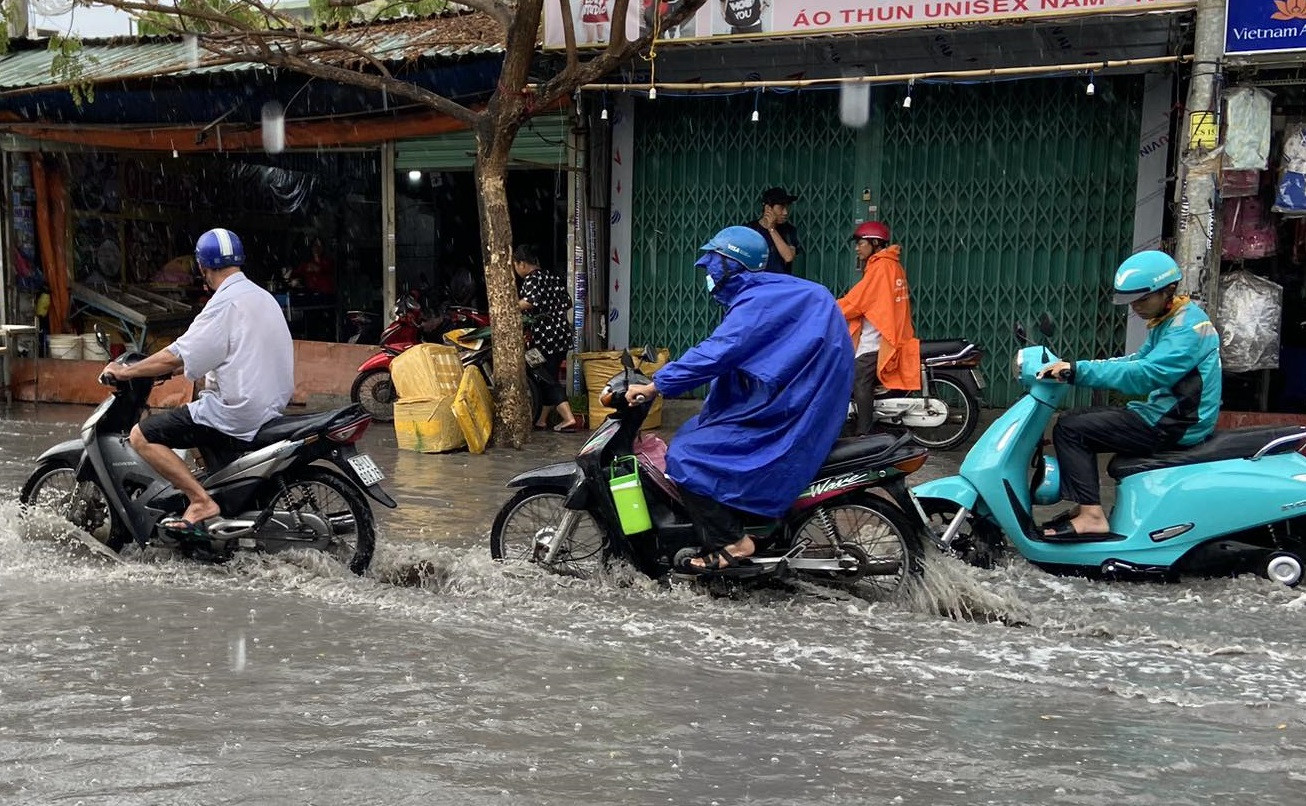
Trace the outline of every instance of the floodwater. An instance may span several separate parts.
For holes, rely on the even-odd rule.
[[[659,587],[638,576],[578,581],[491,563],[485,539],[498,485],[520,466],[563,455],[579,442],[558,442],[492,458],[397,455],[382,428],[366,444],[388,472],[404,510],[385,515],[374,578],[356,579],[324,559],[244,557],[222,568],[150,555],[112,563],[57,537],[66,530],[50,515],[21,516],[13,500],[36,452],[75,431],[87,409],[16,409],[0,426],[0,804],[709,804],[1301,804],[1306,790],[1306,594],[1250,578],[1167,585],[1098,583],[1053,577],[1020,563],[986,572],[941,561],[931,566],[925,592],[909,603],[871,603],[812,586],[711,595],[694,586]]]

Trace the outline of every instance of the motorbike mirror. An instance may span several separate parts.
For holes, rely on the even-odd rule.
[[[647,344],[642,348],[641,363],[647,362],[652,363],[656,362],[657,352],[656,348],[651,344]]]
[[[1023,344],[1029,344],[1030,342],[1027,332],[1023,324],[1016,322],[1013,329],[1016,339]]]
[[[622,351],[621,358],[621,365],[628,370],[635,370],[635,364],[628,348]]]
[[[1048,313],[1044,312],[1040,318],[1038,326],[1040,332],[1046,337],[1050,338],[1054,335],[1056,328],[1055,324]]]
[[[110,347],[108,338],[101,325],[97,323],[94,326],[95,339],[100,348],[107,353]]]

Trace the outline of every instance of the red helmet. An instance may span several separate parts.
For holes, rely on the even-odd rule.
[[[856,229],[851,240],[871,239],[875,239],[883,241],[887,243],[890,239],[890,232],[887,225],[878,221],[871,221],[860,224]]]

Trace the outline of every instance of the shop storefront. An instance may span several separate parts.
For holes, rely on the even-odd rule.
[[[101,325],[121,347],[156,350],[187,326],[207,296],[190,267],[194,238],[209,227],[224,226],[241,235],[247,254],[246,274],[276,295],[297,344],[297,401],[313,394],[347,395],[355,367],[376,348],[369,346],[392,308],[396,286],[395,242],[462,243],[459,259],[481,283],[476,207],[447,196],[430,200],[447,225],[437,233],[413,218],[397,233],[393,213],[397,195],[414,184],[395,176],[395,144],[466,137],[463,125],[445,115],[417,106],[396,107],[385,95],[245,64],[196,69],[181,39],[85,42],[98,87],[93,101],[80,102],[68,88],[54,84],[44,43],[23,42],[0,60],[0,84],[8,89],[0,105],[0,150],[3,154],[5,322],[37,323],[39,336],[22,336],[8,356],[32,360],[75,356],[67,339]],[[473,103],[493,89],[502,50],[490,40],[478,44],[475,35],[497,36],[498,29],[462,18],[446,35],[434,20],[401,20],[364,33],[389,36],[387,52],[417,85]],[[373,313],[372,333],[357,334],[349,310]],[[470,170],[453,174],[425,173],[467,189]],[[269,108],[276,123],[273,148],[267,138]]]
[[[1306,413],[1306,77],[1301,68],[1306,55],[1306,11],[1268,0],[1229,1],[1226,19],[1226,68],[1222,115],[1223,133],[1219,201],[1212,230],[1220,256],[1220,325],[1225,376],[1225,409],[1299,414]]]
[[[1010,15],[1001,19],[944,18],[962,4],[904,3],[899,18],[872,21],[844,16],[819,3],[825,36],[817,40],[776,2],[762,16],[761,41],[744,42],[707,7],[656,55],[656,69],[631,79],[629,90],[613,83],[589,93],[590,126],[611,131],[609,319],[611,345],[665,343],[677,354],[708,333],[719,315],[692,270],[696,247],[720,227],[757,218],[762,189],[777,185],[801,196],[790,212],[803,244],[794,271],[842,294],[858,277],[847,239],[857,223],[874,217],[888,222],[903,250],[912,288],[917,332],[924,338],[971,338],[988,349],[989,403],[1003,406],[1018,394],[1005,373],[1013,322],[1031,323],[1046,311],[1059,323],[1057,345],[1067,354],[1089,357],[1117,355],[1126,347],[1126,318],[1106,292],[1118,260],[1136,249],[1158,246],[1166,236],[1166,175],[1172,157],[1171,114],[1186,66],[1182,61],[1192,3],[1102,4],[1090,10],[1042,4],[1043,15]],[[878,79],[851,90],[847,78]]]

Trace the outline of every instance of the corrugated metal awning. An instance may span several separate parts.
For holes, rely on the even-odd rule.
[[[421,19],[410,19],[379,23],[330,33],[331,37],[389,63],[428,61],[450,61],[486,54],[503,54],[502,34],[487,14],[456,13]],[[141,37],[82,40],[80,82],[96,83],[162,75],[185,76],[227,72],[266,71],[273,68],[241,60],[238,51],[227,57],[197,48],[178,37]],[[67,84],[71,76],[51,74],[53,62],[59,52],[50,50],[45,40],[15,40],[9,53],[0,58],[0,92]],[[339,51],[319,53],[313,57],[321,62],[347,65],[360,60],[356,54]]]
[[[474,167],[476,147],[474,133],[464,130],[429,138],[411,139],[396,143],[396,168],[400,170],[468,170]],[[517,164],[510,167],[565,167],[568,161],[567,140],[571,124],[569,114],[558,113],[534,118],[521,128],[514,142],[510,158]]]

